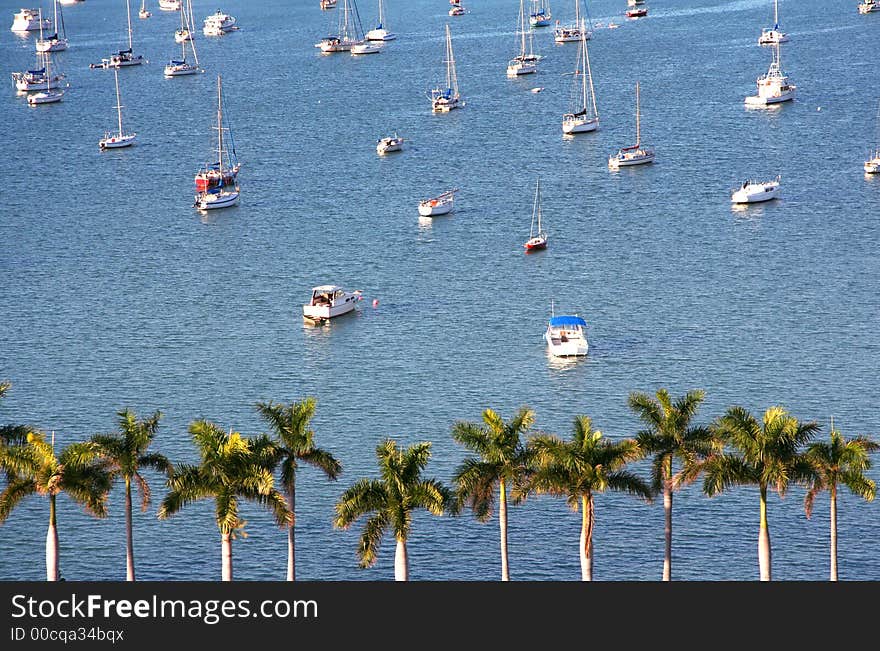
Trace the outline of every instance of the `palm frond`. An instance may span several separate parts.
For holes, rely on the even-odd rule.
[[[342,465],[330,452],[320,448],[313,447],[299,455],[300,460],[320,470],[331,480],[336,480],[342,471]]]
[[[378,553],[381,543],[383,537],[389,524],[389,520],[386,512],[380,512],[367,520],[360,538],[358,551],[359,563],[362,568],[367,568],[374,565],[378,557]]]
[[[379,481],[368,479],[361,479],[345,491],[339,499],[336,505],[337,516],[334,523],[337,528],[347,529],[360,517],[369,513],[377,512],[384,512],[388,504],[388,494],[385,486]]]
[[[6,520],[17,505],[25,498],[32,494],[36,493],[36,484],[33,480],[17,478],[8,478],[5,488],[0,495],[0,524]]]

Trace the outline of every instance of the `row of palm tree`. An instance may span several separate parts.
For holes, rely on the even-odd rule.
[[[357,553],[362,568],[375,565],[381,541],[390,530],[396,541],[395,580],[409,580],[407,546],[415,509],[456,516],[468,507],[479,522],[489,521],[498,507],[502,581],[511,580],[507,546],[508,508],[541,493],[565,498],[570,508],[581,515],[579,550],[582,580],[592,580],[596,497],[608,491],[624,492],[649,502],[662,492],[665,518],[664,581],[672,579],[672,509],[674,493],[703,476],[702,492],[711,498],[735,486],[757,486],[760,500],[759,563],[760,580],[771,580],[771,549],[767,511],[768,490],[784,495],[791,484],[806,487],[805,512],[810,517],[817,495],[828,490],[831,504],[831,580],[837,581],[837,490],[843,487],[870,502],[877,487],[864,473],[871,468],[870,454],[880,448],[869,436],[844,437],[832,424],[829,442],[813,441],[820,428],[815,422],[801,422],[778,405],[768,408],[761,419],[735,405],[707,426],[692,423],[706,394],[693,390],[674,401],[664,388],[652,396],[634,391],[627,402],[644,427],[632,437],[613,441],[595,429],[589,416],[576,415],[570,440],[539,431],[532,433],[535,411],[523,406],[507,421],[491,408],[482,411],[482,422],[458,421],[452,427],[452,438],[471,452],[455,470],[452,488],[422,476],[431,457],[431,442],[420,442],[403,449],[387,438],[376,447],[379,478],[359,480],[343,492],[336,505],[335,527],[346,530],[365,517]],[[124,480],[125,496],[127,580],[135,580],[132,520],[132,484],[138,488],[142,511],[149,509],[152,491],[141,470],[148,468],[165,473],[168,490],[157,511],[160,519],[170,518],[189,503],[212,498],[221,541],[223,581],[233,579],[232,542],[245,528],[238,508],[242,499],[265,508],[288,534],[288,580],[295,580],[296,475],[303,463],[317,468],[330,480],[337,480],[343,468],[330,452],[316,447],[310,423],[317,407],[314,398],[286,404],[260,402],[255,407],[273,434],[248,437],[205,420],[192,421],[188,430],[200,454],[200,464],[171,464],[166,457],[150,451],[162,414],[158,411],[143,420],[128,408],[118,412],[118,430],[55,450],[54,442],[32,427],[17,425],[0,427],[0,468],[5,474],[5,487],[0,496],[0,524],[30,494],[49,498],[49,526],[46,545],[47,580],[59,580],[56,498],[62,491],[96,517],[106,517],[108,494],[115,480]],[[645,458],[650,460],[650,479],[644,480],[626,467]],[[10,384],[0,383],[1,398]]]

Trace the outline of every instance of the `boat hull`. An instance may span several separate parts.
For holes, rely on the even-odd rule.
[[[346,314],[355,310],[356,304],[355,300],[350,302],[333,305],[303,305],[302,308],[304,318],[312,320],[321,320],[333,318]]]
[[[63,51],[68,49],[68,43],[67,39],[51,39],[53,40],[40,41],[38,40],[35,44],[35,48],[37,52],[54,52]]]
[[[381,51],[381,47],[379,46],[368,43],[359,43],[361,44],[356,44],[351,47],[350,50],[352,56],[363,55],[378,53]]]
[[[436,216],[448,214],[453,210],[453,203],[433,205],[433,206],[425,202],[419,203],[418,211],[420,216]]]
[[[507,68],[507,77],[515,77],[529,74],[533,74],[537,72],[537,67],[535,64],[521,61],[517,61],[516,63],[509,64]]]
[[[789,90],[777,95],[767,96],[749,96],[745,98],[745,104],[751,106],[764,106],[781,103],[795,99],[795,91],[793,87]]]
[[[541,238],[537,237],[531,239],[523,244],[524,248],[527,253],[541,250],[546,249],[548,243],[547,238]]]
[[[133,145],[136,140],[136,134],[126,134],[122,136],[114,136],[106,137],[99,141],[99,148],[103,150],[108,149],[125,148]]]
[[[190,65],[167,65],[164,70],[164,76],[167,77],[190,75],[199,73],[201,70],[198,66]]]
[[[788,35],[780,31],[773,29],[768,30],[764,30],[758,40],[758,44],[763,45],[771,45],[784,43],[789,41]]]
[[[210,194],[199,197],[195,206],[201,210],[207,210],[220,209],[234,206],[238,204],[240,199],[240,193],[237,191],[223,192],[215,194]]]
[[[609,159],[609,168],[613,169],[617,169],[621,167],[635,166],[652,163],[655,157],[653,151],[649,152],[643,152],[623,158],[618,155],[612,155]]]
[[[875,157],[866,161],[863,166],[864,171],[868,174],[876,174],[880,173],[880,157]]]
[[[564,134],[584,133],[588,132],[597,131],[599,124],[599,118],[584,119],[578,118],[565,119],[564,117],[562,124],[562,130]]]
[[[389,41],[397,39],[397,35],[388,31],[383,28],[379,28],[368,31],[365,36],[365,39],[369,41]]]
[[[48,81],[44,80],[37,80],[33,81],[20,76],[16,80],[15,84],[18,91],[39,91],[60,89],[67,86],[64,77],[56,77]]]
[[[578,357],[587,355],[589,347],[586,339],[581,336],[567,336],[562,337],[559,332],[552,332],[548,329],[545,333],[544,337],[547,344],[548,351],[555,357]]]
[[[780,191],[779,185],[769,190],[751,191],[739,190],[731,194],[731,201],[736,204],[755,203],[763,202],[778,198]]]
[[[50,91],[46,92],[41,92],[28,96],[27,101],[30,106],[53,103],[60,102],[63,98],[64,93],[61,91]]]

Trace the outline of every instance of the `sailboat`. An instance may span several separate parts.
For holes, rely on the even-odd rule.
[[[217,78],[218,97],[217,112],[217,124],[215,128],[218,132],[217,157],[217,164],[206,166],[196,175],[196,185],[198,192],[195,198],[194,206],[201,210],[207,210],[223,208],[233,206],[239,203],[240,193],[236,180],[239,165],[235,158],[234,144],[231,153],[226,150],[224,131],[232,132],[228,127],[224,127],[223,116],[222,81],[220,74]]]
[[[164,76],[167,77],[189,75],[203,72],[199,65],[195,44],[195,31],[193,27],[191,15],[187,10],[191,11],[191,2],[188,1],[186,10],[182,7],[180,12],[181,16],[181,27],[179,31],[186,31],[188,38],[177,41],[181,43],[182,52],[182,56],[180,60],[173,59],[164,67]],[[188,62],[186,57],[187,51],[187,42],[192,52],[193,58],[193,62]]]
[[[458,85],[450,31],[448,23],[446,26],[446,84],[445,88],[436,87],[430,91],[430,97],[433,112],[447,112],[464,106],[464,102],[461,98]]]
[[[59,18],[59,13],[58,0],[54,0],[54,21],[55,33],[44,39],[42,32],[42,22],[41,20],[40,39],[36,41],[35,45],[37,52],[53,52],[66,50],[68,47],[68,40],[66,37],[66,32],[63,19],[63,12],[60,17],[61,33],[60,37],[58,32]]]
[[[143,55],[133,55],[133,32],[131,22],[130,0],[126,0],[128,33],[128,40],[129,48],[125,50],[120,50],[107,58],[104,58],[100,64],[91,64],[90,68],[104,68],[130,66],[143,64],[146,61]]]
[[[55,103],[61,101],[64,94],[63,90],[52,90],[51,57],[44,53],[45,71],[46,81],[45,90],[28,96],[27,101],[30,106],[34,106],[40,104]]]
[[[774,0],[774,24],[772,28],[763,28],[760,36],[757,42],[761,45],[768,45],[786,42],[789,40],[788,35],[779,30],[778,9],[778,0]]]
[[[175,41],[179,43],[193,39],[195,32],[191,0],[187,0],[186,5],[182,4],[180,13],[182,17],[181,23],[181,27],[175,31]],[[187,17],[183,17],[185,13]]]
[[[564,134],[569,134],[595,131],[599,125],[599,118],[586,40],[582,34],[578,55],[578,64],[574,73],[575,83],[579,88],[579,104],[571,111],[563,115],[562,130]]]
[[[757,79],[757,95],[745,97],[745,104],[752,106],[765,106],[793,100],[796,92],[796,86],[788,82],[788,78],[781,68],[780,44],[775,42],[773,58],[767,73]]]
[[[866,174],[876,174],[880,173],[880,145],[876,145],[874,149],[869,153],[868,158],[864,163],[863,168]],[[880,135],[880,107],[878,107],[878,113],[877,128],[878,135]]]
[[[114,73],[116,90],[118,125],[118,132],[114,134],[107,132],[99,142],[99,148],[102,150],[113,148],[121,148],[131,146],[136,141],[136,133],[130,133],[126,134],[123,129],[121,108],[122,110],[118,73],[118,68],[114,68]]]
[[[520,0],[518,38],[520,42],[520,54],[509,61],[507,68],[507,77],[514,77],[526,74],[531,74],[537,72],[537,66],[533,56],[528,58],[528,54],[533,54],[533,52],[527,53],[526,48],[526,34],[524,4],[524,0]],[[532,34],[530,29],[529,31],[530,38]]]
[[[146,0],[142,0],[141,7],[139,11],[139,18],[144,19],[150,18],[152,15],[152,13],[146,9]]]
[[[379,14],[378,19],[378,24],[376,28],[368,31],[365,36],[366,40],[373,41],[388,41],[396,39],[397,35],[387,30],[385,23],[384,4],[384,0],[378,0],[378,10]]]
[[[632,146],[619,149],[617,153],[609,157],[608,165],[610,169],[615,170],[625,166],[631,166],[649,163],[653,162],[655,155],[652,147],[642,145],[641,141],[640,126],[640,87],[639,82],[636,82],[636,143]]]
[[[350,51],[353,45],[359,42],[356,29],[357,14],[353,7],[354,0],[343,0],[343,10],[339,16],[339,26],[337,34],[325,37],[315,46],[320,48],[323,53],[330,53],[346,51]]]
[[[575,19],[574,23],[565,26],[561,25],[559,20],[556,21],[556,27],[554,31],[554,40],[558,43],[580,41],[583,33],[584,38],[588,40],[592,37],[592,30],[586,28],[580,14],[580,4],[581,0],[575,0]]]
[[[540,178],[536,182],[536,190],[533,208],[532,219],[530,227],[530,235],[528,240],[524,244],[525,252],[530,252],[547,248],[548,238],[547,233],[543,230],[542,221],[541,196],[540,187]]]
[[[531,8],[529,16],[529,23],[531,27],[538,27],[550,25],[552,15],[550,11],[549,0],[531,0]]]
[[[47,53],[37,52],[37,68],[23,72],[13,72],[12,77],[15,83],[16,89],[23,92],[30,91],[51,90],[61,88],[67,86],[66,75],[61,72],[50,73],[48,66],[48,61],[49,57]]]

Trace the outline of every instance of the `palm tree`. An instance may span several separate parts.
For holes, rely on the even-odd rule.
[[[35,494],[48,497],[49,503],[49,523],[46,541],[46,568],[48,581],[57,581],[59,577],[59,550],[56,507],[56,497],[63,492],[83,506],[86,511],[97,517],[106,517],[106,502],[111,483],[110,475],[93,444],[84,442],[70,444],[57,455],[54,448],[54,434],[52,442],[47,442],[41,432],[30,431],[23,443],[0,446],[0,466],[6,474],[6,487],[0,495],[0,523],[4,522],[13,510],[25,497]]]
[[[613,442],[603,437],[601,431],[593,431],[590,417],[579,415],[574,418],[574,432],[572,441],[564,441],[552,434],[537,435],[530,438],[528,445],[534,456],[533,468],[526,482],[516,487],[514,494],[517,500],[525,499],[530,493],[548,494],[566,497],[569,507],[576,512],[580,509],[582,516],[579,551],[583,581],[591,581],[593,566],[593,534],[595,518],[594,498],[596,494],[611,490],[630,493],[650,502],[653,494],[651,488],[644,480],[624,469],[627,464],[642,457],[643,453],[634,438]]]
[[[35,430],[31,427],[24,425],[0,425],[0,449],[5,445],[24,445],[27,441],[27,434]],[[12,386],[10,382],[5,381],[0,383],[0,398],[1,400]]]
[[[870,453],[880,449],[880,445],[867,437],[844,438],[839,431],[834,429],[832,420],[829,442],[813,442],[807,449],[805,456],[811,462],[815,474],[805,498],[804,506],[807,517],[811,516],[815,498],[820,492],[828,490],[830,495],[830,542],[831,550],[830,581],[838,581],[837,542],[837,491],[839,484],[849,488],[852,493],[868,501],[872,501],[876,493],[876,485],[874,481],[864,476],[864,472],[871,467]]]
[[[135,581],[132,518],[132,482],[136,483],[140,494],[142,511],[146,511],[151,501],[151,491],[149,485],[140,472],[141,468],[151,468],[170,475],[172,467],[166,456],[156,453],[148,453],[147,449],[154,440],[162,414],[158,410],[148,419],[139,420],[134,412],[127,408],[117,412],[119,428],[117,433],[105,435],[101,434],[92,436],[91,441],[97,445],[100,454],[106,460],[113,479],[123,477],[125,484],[126,552],[126,581]]]
[[[760,499],[760,524],[758,549],[760,581],[772,580],[771,563],[771,547],[767,513],[767,490],[775,490],[782,498],[791,482],[806,483],[812,478],[811,466],[801,450],[820,429],[815,422],[802,423],[780,406],[769,407],[764,413],[761,423],[743,407],[733,406],[715,423],[717,434],[736,452],[714,454],[704,464],[704,492],[711,497],[735,485],[758,486]]]
[[[395,581],[408,581],[408,565],[407,545],[412,523],[412,510],[422,508],[435,515],[442,515],[451,502],[450,492],[436,479],[423,480],[421,475],[431,456],[431,442],[422,442],[400,450],[393,439],[386,439],[375,448],[381,479],[361,479],[345,491],[337,503],[335,526],[342,529],[347,529],[362,516],[371,515],[364,526],[358,551],[361,567],[366,568],[375,564],[381,540],[388,528],[392,529],[397,543],[395,558]]]
[[[226,432],[211,421],[199,420],[190,424],[189,431],[201,454],[201,462],[198,466],[183,464],[177,466],[168,482],[169,490],[160,507],[157,517],[165,519],[178,512],[185,505],[206,498],[214,498],[216,519],[221,536],[222,558],[222,581],[233,580],[232,542],[236,534],[241,533],[245,523],[239,516],[239,499],[245,499],[254,502],[271,512],[278,527],[288,527],[292,519],[284,498],[275,488],[271,469],[277,461],[278,454],[268,437],[262,436],[249,439],[234,431]]]
[[[309,397],[300,402],[294,402],[289,405],[274,404],[270,402],[257,404],[257,408],[262,417],[266,420],[276,437],[275,444],[280,453],[281,473],[281,481],[288,494],[288,507],[292,516],[288,529],[288,556],[287,581],[295,581],[295,485],[298,462],[302,462],[318,468],[331,480],[336,480],[343,469],[340,462],[335,459],[332,454],[314,445],[314,431],[310,429],[310,422],[315,413],[316,403],[314,398]]]
[[[468,457],[458,466],[454,478],[457,488],[457,508],[466,503],[470,506],[478,521],[485,522],[493,515],[496,485],[498,492],[502,581],[510,581],[509,572],[507,534],[507,493],[509,488],[523,477],[527,467],[527,450],[520,437],[534,424],[535,412],[527,407],[521,407],[507,423],[494,410],[487,408],[482,412],[483,427],[473,422],[458,422],[453,425],[452,435],[455,440],[477,454],[478,458]]]
[[[692,390],[674,403],[666,389],[661,388],[656,393],[656,399],[646,394],[638,392],[631,393],[628,400],[629,407],[648,427],[636,433],[636,440],[645,454],[653,454],[651,474],[653,491],[658,492],[662,490],[665,516],[665,552],[663,574],[663,581],[671,581],[672,549],[672,515],[673,493],[696,479],[701,469],[702,461],[716,448],[714,435],[709,428],[692,426],[691,422],[705,396],[703,390]]]

